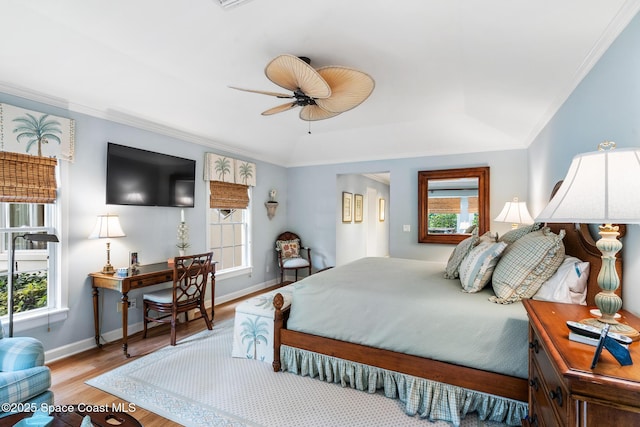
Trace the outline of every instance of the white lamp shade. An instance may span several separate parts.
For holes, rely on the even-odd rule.
[[[575,222],[591,224],[627,224],[640,223],[640,192],[637,188],[640,184],[640,149],[614,149],[580,154],[574,157],[564,181],[551,201],[535,220],[541,222]]]
[[[105,238],[122,237],[126,236],[120,224],[118,215],[106,214],[108,215],[99,215],[95,226],[92,232],[89,236],[89,239]]]
[[[528,210],[525,202],[518,202],[516,197],[513,202],[506,202],[502,210],[499,215],[493,220],[499,222],[505,222],[515,224],[532,224],[534,221],[530,214]]]

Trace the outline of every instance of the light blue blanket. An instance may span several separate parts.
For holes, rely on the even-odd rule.
[[[364,258],[343,266],[310,276],[295,284],[288,329],[429,358],[474,368],[527,379],[528,333],[528,319],[522,303],[505,305],[492,303],[488,299],[493,293],[490,286],[481,292],[472,294],[463,292],[459,280],[443,279],[444,263],[394,258]]]

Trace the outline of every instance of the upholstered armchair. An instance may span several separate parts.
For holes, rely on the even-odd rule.
[[[276,248],[281,276],[281,284],[284,280],[284,270],[295,270],[295,281],[298,281],[298,270],[303,269],[308,269],[308,275],[312,275],[312,263],[310,253],[311,249],[307,247],[303,247],[300,239],[298,235],[292,232],[287,231],[278,236],[276,242]],[[306,258],[301,255],[306,252]]]
[[[53,404],[53,394],[49,389],[51,382],[51,376],[49,368],[44,365],[44,350],[41,342],[34,338],[28,337],[4,337],[2,325],[0,321],[0,403],[33,403],[38,406],[43,403]],[[0,418],[10,414],[0,410]]]

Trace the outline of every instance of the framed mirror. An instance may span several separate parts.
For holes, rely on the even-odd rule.
[[[447,243],[456,244],[467,238],[477,228],[480,236],[489,230],[490,218],[490,202],[489,198],[490,190],[489,179],[490,167],[475,167],[443,170],[423,171],[418,172],[418,243]]]

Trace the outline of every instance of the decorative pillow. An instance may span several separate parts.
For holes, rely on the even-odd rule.
[[[494,269],[502,252],[506,248],[507,244],[503,242],[498,242],[494,243],[481,243],[477,246],[473,248],[466,258],[462,262],[460,266],[460,278],[463,290],[466,292],[477,292],[484,288],[491,278]]]
[[[464,240],[458,244],[450,256],[445,269],[444,277],[448,279],[455,279],[459,277],[459,268],[462,261],[469,253],[480,241],[476,230],[472,236]]]
[[[532,298],[538,300],[586,305],[587,282],[590,269],[590,264],[574,257],[569,256],[565,256],[564,260],[554,275],[542,285],[542,286]]]
[[[498,241],[508,243],[506,244],[511,244],[520,238],[528,234],[541,228],[542,224],[540,223],[535,223],[533,224],[510,230],[498,239]]]
[[[532,232],[516,240],[509,247],[494,270],[492,281],[495,295],[489,299],[493,302],[507,304],[531,297],[536,294],[544,282],[548,280],[557,270],[564,259],[565,251],[562,240],[565,234],[563,229],[557,236],[546,227],[541,230]]]
[[[281,253],[283,259],[292,258],[296,258],[300,257],[300,239],[295,239],[293,240],[280,240],[276,242],[277,248]]]

